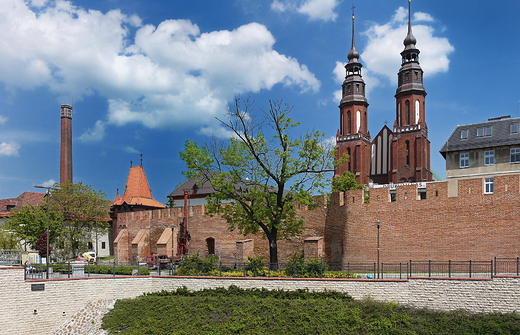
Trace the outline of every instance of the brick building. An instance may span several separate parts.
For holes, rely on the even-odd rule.
[[[341,175],[344,171],[349,171],[355,174],[357,182],[367,185],[371,182],[379,184],[433,181],[430,166],[430,143],[428,139],[428,129],[426,123],[425,102],[426,92],[423,85],[423,72],[419,64],[419,50],[416,46],[416,40],[412,32],[409,1],[409,9],[408,32],[403,43],[405,47],[401,53],[402,59],[401,67],[398,73],[398,85],[395,96],[396,100],[396,117],[392,130],[385,125],[371,142],[371,136],[367,129],[367,109],[369,105],[365,96],[365,84],[362,78],[361,71],[362,65],[359,60],[359,54],[355,47],[354,24],[354,16],[352,24],[352,44],[346,67],[346,76],[342,86],[342,99],[339,106],[340,110],[340,125],[336,138],[338,158],[345,154],[351,156],[348,161],[336,168],[335,175]]]

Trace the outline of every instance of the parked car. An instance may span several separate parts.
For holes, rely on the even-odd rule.
[[[95,263],[96,261],[96,253],[92,251],[88,252],[86,252],[81,255],[82,257],[86,259],[87,262],[91,263]]]

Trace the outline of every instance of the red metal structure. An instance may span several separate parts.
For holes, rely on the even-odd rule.
[[[189,232],[187,228],[188,224],[188,200],[189,190],[184,190],[184,217],[182,222],[180,226],[178,241],[178,255],[186,255],[188,252],[188,245],[190,238]]]

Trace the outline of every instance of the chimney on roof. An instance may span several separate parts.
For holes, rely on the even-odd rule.
[[[72,118],[72,106],[64,103],[61,107],[61,141],[60,164],[60,184],[62,184],[73,180],[72,169],[72,128],[71,124]]]

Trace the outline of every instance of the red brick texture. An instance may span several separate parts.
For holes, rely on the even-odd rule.
[[[369,205],[361,202],[363,190],[349,191],[345,193],[345,206],[337,208],[341,196],[335,193],[332,198],[334,213],[332,220],[342,220],[334,223],[333,227],[345,226],[341,239],[336,235],[329,236],[329,243],[343,244],[341,258],[343,262],[377,262],[377,220],[381,221],[380,236],[380,256],[381,262],[391,263],[406,262],[410,260],[491,260],[495,257],[517,257],[520,253],[520,231],[517,226],[520,210],[518,206],[520,198],[519,188],[520,184],[519,175],[495,177],[495,194],[483,194],[483,179],[459,180],[459,197],[447,197],[448,182],[427,183],[427,199],[418,200],[417,187],[413,185],[396,187],[396,201],[391,203],[388,188],[371,189]],[[337,255],[329,255],[332,260],[340,259]]]
[[[297,213],[305,217],[306,229],[299,238],[278,241],[280,262],[286,262],[292,255],[302,252],[306,241],[305,256],[312,257],[322,254],[324,260],[329,263],[377,262],[377,231],[376,221],[380,220],[380,260],[384,263],[395,263],[421,260],[458,261],[462,260],[489,261],[496,257],[520,257],[520,230],[517,225],[520,214],[520,175],[495,176],[495,194],[483,194],[483,179],[459,180],[458,197],[448,197],[448,182],[427,183],[426,199],[419,200],[417,185],[396,186],[396,202],[391,201],[388,187],[370,189],[370,203],[364,203],[364,190],[356,190],[332,194],[328,208],[324,205],[312,211],[302,206]],[[202,257],[208,253],[207,238],[215,239],[215,253],[220,256],[223,262],[243,262],[251,255],[268,255],[268,244],[262,233],[246,236],[228,230],[227,223],[218,217],[205,216],[203,206],[190,207],[189,228],[191,239],[189,247],[190,253],[200,250]],[[116,239],[115,246],[118,261],[134,261],[137,254],[137,245],[133,249],[131,244],[141,229],[148,229],[152,232],[148,237],[151,245],[140,246],[140,258],[150,251],[157,252],[157,242],[166,229],[182,220],[182,208],[118,214],[118,222],[126,227]]]
[[[114,243],[114,251],[118,262],[135,262],[137,254],[142,261],[147,254],[162,251],[165,243],[171,246],[171,241],[163,242],[166,236],[165,229],[171,233],[171,223],[178,227],[183,218],[183,208],[174,208],[172,209],[158,209],[150,211],[119,213],[117,217],[118,226],[127,228],[120,229]],[[214,248],[216,254],[220,256],[223,262],[243,262],[249,256],[265,255],[267,262],[269,253],[268,242],[263,233],[252,235],[244,236],[235,231],[229,231],[227,223],[218,216],[212,217],[204,214],[204,206],[191,206],[189,210],[189,220],[188,227],[191,237],[189,244],[189,253],[200,251],[202,258],[208,254],[207,240],[213,238],[215,242]],[[326,207],[322,206],[310,211],[304,206],[299,206],[297,210],[297,216],[305,216],[306,228],[302,235],[291,240],[278,240],[278,253],[280,262],[287,262],[290,257],[297,253],[303,252],[305,238],[318,237],[324,237],[326,213]],[[143,229],[152,232],[140,238],[139,232]],[[245,245],[239,243],[237,248],[237,243],[248,239],[253,240]],[[174,238],[179,237],[176,229]]]

